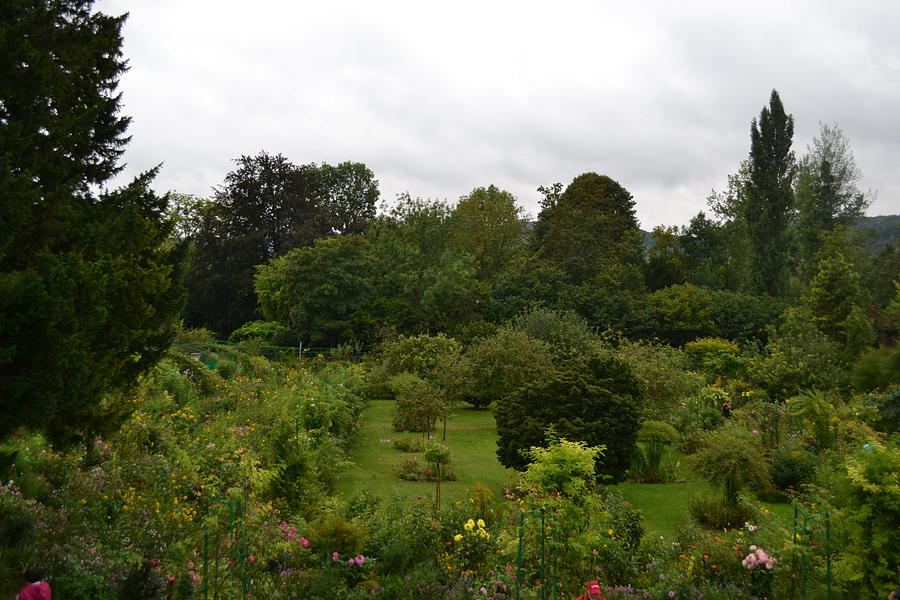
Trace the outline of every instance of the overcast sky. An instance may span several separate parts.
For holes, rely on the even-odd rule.
[[[95,6],[107,14],[131,13],[123,32],[130,71],[123,77],[124,113],[133,117],[125,177],[164,163],[155,188],[207,196],[233,166],[232,159],[264,151],[283,154],[294,163],[355,161],[365,163],[379,179],[382,199],[393,200],[398,193],[453,202],[477,187],[494,184],[513,193],[531,216],[537,215],[537,186],[569,181],[586,170],[608,175],[632,192],[641,226],[682,225],[704,207],[711,189],[721,190],[749,152],[749,127],[775,87],[795,121],[794,149],[799,159],[822,122],[838,124],[850,142],[863,177],[861,188],[878,193],[867,214],[900,214],[900,1],[642,1],[628,2],[433,1],[101,0]]]

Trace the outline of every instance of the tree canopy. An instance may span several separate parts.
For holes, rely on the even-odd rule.
[[[125,134],[130,119],[119,114],[118,80],[127,67],[121,51],[123,18],[92,12],[92,1],[4,3],[0,41],[0,409],[0,436],[21,425],[45,431],[52,439],[66,443],[80,435],[115,428],[132,410],[110,393],[125,389],[158,360],[171,341],[183,302],[179,271],[184,247],[168,240],[171,224],[165,216],[166,202],[148,188],[157,171],[149,171],[121,189],[99,195],[95,191],[121,169],[118,160],[129,138]]]

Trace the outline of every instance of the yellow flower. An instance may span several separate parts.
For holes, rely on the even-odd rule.
[[[462,534],[456,534],[454,537],[454,541],[458,542],[462,540]]]
[[[612,536],[614,532],[611,528],[607,530],[608,535]]]
[[[472,531],[475,525],[474,520],[470,519],[464,524],[464,529],[467,531]]]
[[[477,524],[479,528],[483,528],[485,527],[485,523],[483,519],[478,519]]]

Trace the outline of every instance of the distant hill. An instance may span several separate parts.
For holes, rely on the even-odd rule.
[[[900,249],[900,215],[885,215],[883,216],[864,217],[851,228],[868,235],[863,243],[863,247],[869,252],[874,254],[880,252],[882,249],[891,244]]]

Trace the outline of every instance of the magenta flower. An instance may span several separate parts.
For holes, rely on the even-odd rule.
[[[671,598],[675,598],[676,594],[674,591],[670,590],[669,592],[668,590],[668,597]]]
[[[363,565],[365,558],[364,556],[360,554],[354,558],[356,565],[359,566]]]
[[[337,552],[333,552],[332,557],[333,561],[337,561],[339,558],[339,553]]]
[[[305,548],[309,547],[310,543],[309,542],[306,538],[302,537],[300,537],[299,541],[302,547]]]

